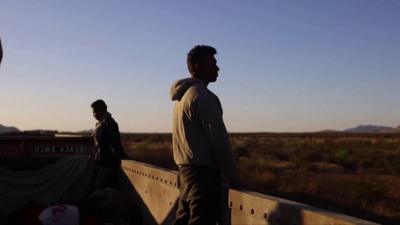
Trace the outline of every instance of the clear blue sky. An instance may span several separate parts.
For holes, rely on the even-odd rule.
[[[0,70],[0,123],[26,129],[42,128],[74,131],[92,128],[95,122],[91,115],[90,102],[102,97],[108,104],[110,111],[119,123],[121,131],[142,132],[170,132],[173,103],[169,100],[169,88],[175,79],[187,77],[186,54],[194,44],[207,44],[216,47],[218,52],[217,58],[221,71],[217,82],[208,86],[220,97],[223,105],[225,121],[229,131],[315,131],[325,129],[342,129],[362,124],[373,124],[393,126],[400,124],[400,0],[277,0],[243,1],[236,0],[182,1],[114,1],[2,0],[0,4],[0,35],[3,41],[5,54]]]

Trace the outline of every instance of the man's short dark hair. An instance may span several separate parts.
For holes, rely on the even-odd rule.
[[[101,99],[94,101],[91,105],[91,107],[94,109],[98,109],[102,111],[107,111],[107,106],[105,102],[102,100]]]
[[[217,52],[215,48],[210,46],[204,45],[197,45],[191,49],[187,55],[187,64],[189,72],[193,75],[195,75],[194,72],[194,65],[199,63],[203,61],[210,56],[217,54]]]

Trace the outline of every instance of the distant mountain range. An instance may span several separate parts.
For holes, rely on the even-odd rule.
[[[342,132],[357,133],[385,133],[400,132],[400,126],[397,127],[397,128],[385,126],[371,125],[359,125],[359,126],[352,128],[346,129]]]
[[[330,129],[318,131],[318,133],[395,133],[399,132],[400,134],[400,126],[396,127],[383,126],[375,125],[361,125],[343,130],[330,130]]]
[[[5,126],[1,124],[0,125],[0,134],[7,133],[12,133],[21,132],[18,128],[10,126],[9,128],[9,126]]]
[[[24,130],[22,131],[15,127],[9,126],[5,126],[1,124],[0,125],[0,134],[6,135],[10,134],[11,135],[52,135],[58,133],[58,131],[56,130],[46,130],[42,129],[32,130]]]

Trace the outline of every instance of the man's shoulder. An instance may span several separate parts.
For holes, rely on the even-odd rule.
[[[196,109],[200,109],[208,111],[219,110],[222,112],[222,107],[218,97],[211,91],[206,88],[201,89],[197,90],[196,95],[192,100],[192,106],[196,108]]]
[[[186,94],[194,100],[199,100],[213,98],[213,96],[217,96],[216,95],[212,93],[212,92],[202,85],[195,85],[191,87],[190,87],[187,92]]]
[[[208,95],[207,90],[204,86],[200,85],[194,85],[189,88],[188,89],[184,95],[183,98],[187,102],[193,102],[197,100],[199,98],[203,98],[207,96]]]
[[[105,126],[108,127],[118,127],[118,125],[116,121],[110,116],[105,120]]]

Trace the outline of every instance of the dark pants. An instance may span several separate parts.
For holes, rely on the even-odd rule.
[[[179,200],[174,225],[214,225],[218,222],[220,201],[220,172],[218,169],[200,166],[184,166],[179,168],[180,192]]]
[[[117,186],[117,181],[119,169],[119,167],[112,167],[106,166],[96,165],[96,170],[94,180],[92,186],[92,190],[94,190],[104,188],[110,188],[117,189],[118,185]]]

